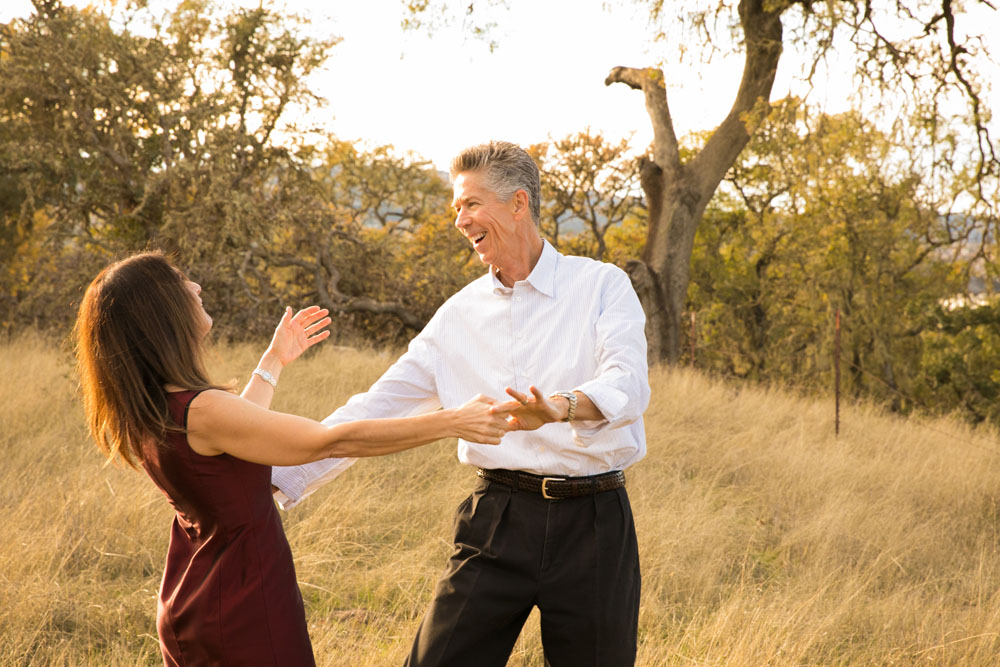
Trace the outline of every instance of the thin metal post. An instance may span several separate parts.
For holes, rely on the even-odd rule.
[[[841,332],[840,311],[838,307],[836,311],[835,320],[834,360],[835,372],[835,435],[839,435],[840,413],[840,388],[841,380],[840,363],[841,341]]]

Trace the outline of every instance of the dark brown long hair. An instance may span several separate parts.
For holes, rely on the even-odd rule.
[[[99,449],[112,461],[118,459],[133,467],[143,460],[143,442],[152,439],[160,442],[169,431],[180,430],[169,417],[165,384],[196,390],[214,387],[204,369],[204,331],[200,330],[200,311],[196,299],[186,285],[184,276],[161,252],[143,252],[112,264],[101,271],[88,287],[81,302],[75,329],[77,365],[89,429]]]

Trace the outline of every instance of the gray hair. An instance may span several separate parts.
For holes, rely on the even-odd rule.
[[[537,165],[528,153],[513,143],[501,141],[489,141],[491,142],[466,148],[451,161],[450,174],[453,180],[458,174],[466,172],[485,172],[489,189],[494,192],[501,201],[508,202],[517,190],[522,189],[528,194],[530,214],[536,226],[540,225],[540,177]]]

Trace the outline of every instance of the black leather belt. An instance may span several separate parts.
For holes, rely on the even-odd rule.
[[[626,482],[623,471],[616,471],[592,476],[576,477],[543,476],[525,472],[500,469],[478,469],[477,475],[485,480],[501,484],[517,490],[539,494],[548,499],[561,499],[585,496],[624,487]]]

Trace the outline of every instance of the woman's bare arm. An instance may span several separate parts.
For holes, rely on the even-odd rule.
[[[331,331],[324,329],[330,324],[329,311],[318,306],[311,306],[297,312],[293,316],[291,307],[286,308],[268,347],[255,368],[268,372],[276,383],[283,368],[296,359],[306,350],[329,336]],[[242,397],[264,408],[268,408],[277,389],[259,375],[252,373],[241,394]]]
[[[499,444],[508,426],[506,413],[489,413],[494,400],[479,395],[461,407],[407,418],[363,420],[330,426],[302,417],[268,410],[241,397],[219,390],[208,390],[195,397],[188,412],[188,442],[196,453],[208,456],[226,453],[248,461],[269,465],[295,465],[330,457],[361,457],[385,455],[422,445],[447,437],[456,437],[483,444]]]

